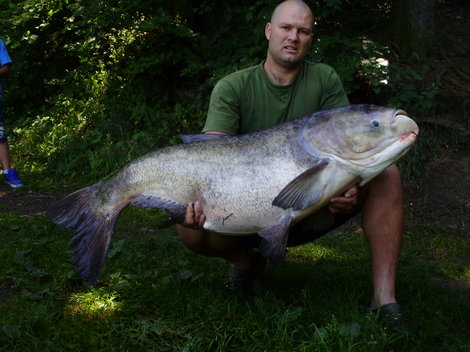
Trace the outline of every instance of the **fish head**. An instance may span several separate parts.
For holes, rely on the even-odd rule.
[[[343,166],[351,170],[356,175],[361,177],[366,182],[392,164],[407,152],[416,140],[419,132],[418,126],[403,110],[371,105],[352,105],[320,112],[311,116],[299,130],[299,138],[302,145],[306,150],[314,155],[331,158],[337,161]]]

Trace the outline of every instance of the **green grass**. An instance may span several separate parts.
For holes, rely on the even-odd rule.
[[[470,246],[461,242],[449,229],[436,227],[416,227],[409,229],[405,236],[398,281],[399,299],[422,334],[415,336],[384,330],[367,308],[371,292],[369,258],[364,238],[360,233],[334,233],[314,243],[289,250],[287,261],[279,268],[268,267],[252,297],[230,296],[220,286],[227,268],[223,261],[196,255],[187,250],[178,240],[173,228],[161,233],[155,229],[160,217],[155,212],[128,208],[120,219],[111,250],[100,279],[95,287],[88,286],[77,276],[71,263],[69,241],[72,232],[57,227],[42,215],[30,217],[0,212],[0,351],[297,351],[470,351]]]

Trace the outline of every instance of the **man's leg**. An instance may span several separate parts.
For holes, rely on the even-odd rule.
[[[362,209],[362,226],[369,245],[372,263],[373,297],[371,303],[371,308],[376,308],[387,304],[396,302],[395,291],[395,284],[398,259],[402,241],[404,217],[403,198],[402,186],[399,172],[397,166],[393,165],[379,175],[367,185],[367,194],[363,202]]]
[[[355,210],[350,213],[342,213],[331,215],[326,209],[302,221],[293,227],[290,232],[288,246],[295,246],[310,242],[322,236],[343,224],[360,211],[362,212],[362,226],[369,245],[372,264],[372,281],[374,290],[370,308],[376,308],[391,303],[396,303],[395,290],[396,273],[403,232],[404,215],[402,186],[399,172],[397,167],[393,165],[375,178],[364,187],[359,189],[358,203]],[[326,221],[326,226],[317,227],[319,222],[315,217],[320,217],[322,221],[329,218],[333,215],[333,220]]]
[[[185,245],[190,249],[199,254],[210,257],[217,257],[222,258],[230,262],[232,266],[241,269],[249,269],[256,258],[253,249],[246,245],[237,236],[223,236],[211,233],[204,230],[199,230],[188,228],[177,224],[177,231],[180,238]]]

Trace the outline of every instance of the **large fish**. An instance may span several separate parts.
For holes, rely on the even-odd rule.
[[[260,132],[236,136],[198,135],[184,137],[184,144],[165,147],[134,160],[109,180],[76,191],[54,205],[48,213],[55,223],[77,230],[72,242],[73,261],[80,275],[90,284],[95,283],[105,261],[115,224],[121,210],[129,204],[141,207],[152,207],[167,211],[171,218],[165,225],[182,222],[187,204],[199,200],[206,216],[204,229],[223,235],[243,235],[256,233],[263,238],[260,249],[262,254],[276,264],[283,260],[290,225],[322,208],[332,197],[340,194],[353,184],[364,185],[407,152],[417,138],[418,126],[404,111],[369,105],[352,105],[314,113]]]

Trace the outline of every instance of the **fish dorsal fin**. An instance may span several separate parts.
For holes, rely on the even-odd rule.
[[[280,265],[284,258],[286,252],[286,248],[288,237],[288,233],[292,220],[292,216],[286,216],[274,225],[265,228],[259,231],[258,235],[263,238],[260,245],[260,253],[266,258],[274,265]]]
[[[302,210],[314,204],[321,199],[324,191],[324,183],[322,186],[322,182],[318,182],[321,174],[320,171],[324,169],[329,163],[329,159],[320,159],[317,164],[305,171],[290,182],[277,196],[273,201],[272,205],[280,207],[284,209],[292,208],[295,210]]]
[[[224,138],[231,137],[230,135],[222,134],[210,133],[206,133],[208,134],[199,134],[183,135],[179,135],[180,139],[181,138],[182,142],[186,144],[196,142],[206,141]]]
[[[167,199],[154,196],[146,195],[141,195],[137,197],[132,199],[129,204],[139,207],[144,208],[155,208],[166,211],[170,219],[161,224],[159,224],[158,228],[164,228],[170,226],[174,224],[183,222],[186,210],[186,206],[180,203]]]

